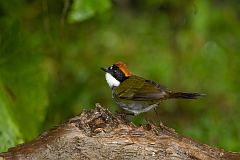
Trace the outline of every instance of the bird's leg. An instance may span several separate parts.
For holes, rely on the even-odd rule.
[[[129,120],[129,117],[132,117],[134,116],[134,113],[128,112],[117,111],[116,114],[118,116],[126,120]],[[130,118],[130,119],[131,119],[132,118]]]
[[[158,117],[157,107],[154,108],[154,109],[157,119],[157,124],[160,123],[158,124],[163,124],[159,116]]]

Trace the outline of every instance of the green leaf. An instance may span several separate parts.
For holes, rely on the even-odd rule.
[[[7,109],[10,108],[10,103],[9,98],[4,90],[4,88],[0,81],[0,84],[0,123],[0,141],[1,143],[0,148],[0,152],[6,151],[9,147],[13,147],[15,144],[23,142],[23,139],[20,137],[22,137],[17,126],[13,121],[12,117],[8,111]]]
[[[68,22],[71,23],[83,21],[92,17],[97,13],[101,13],[107,10],[111,7],[111,1],[109,0],[74,0],[72,7],[68,16]]]
[[[0,80],[1,84],[0,93],[0,104],[1,118],[0,122],[1,130],[0,138],[4,143],[0,145],[4,145],[8,146],[14,143],[17,143],[16,139],[20,134],[24,140],[29,140],[35,137],[39,134],[39,130],[44,119],[45,115],[45,111],[47,104],[47,72],[43,69],[42,56],[37,50],[30,49],[34,46],[32,43],[32,39],[28,37],[26,33],[22,34],[19,30],[19,24],[14,24],[5,30],[5,32],[2,32],[0,36]],[[13,139],[10,142],[9,139]]]

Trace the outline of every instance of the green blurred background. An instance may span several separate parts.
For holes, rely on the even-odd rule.
[[[240,109],[239,105],[240,95],[240,39],[240,3],[236,0],[229,1],[225,0],[187,0],[183,1],[173,0],[60,0],[11,0],[7,1],[1,0],[0,5],[0,151],[6,151],[8,148],[35,138],[44,131],[78,114],[84,109],[90,109],[95,107],[95,103],[99,102],[113,111],[119,111],[119,108],[111,101],[111,92],[105,81],[104,73],[98,68],[102,66],[107,66],[119,60],[124,61],[135,74],[157,81],[171,89],[179,91],[195,91],[209,94],[205,97],[195,101],[179,100],[164,101],[156,113],[153,111],[139,116],[135,121],[142,124],[143,118],[156,123],[160,120],[165,124],[176,129],[180,133],[207,144],[233,151],[240,151]]]

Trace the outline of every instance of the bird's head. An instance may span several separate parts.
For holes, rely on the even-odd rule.
[[[106,72],[106,80],[110,87],[111,88],[116,87],[120,85],[120,83],[129,78],[132,74],[128,69],[126,64],[120,61],[116,63],[115,63],[109,67],[102,67],[101,69]]]

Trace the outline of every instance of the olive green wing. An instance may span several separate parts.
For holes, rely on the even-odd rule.
[[[122,84],[118,87],[117,88],[115,92],[116,96],[121,99],[131,100],[140,101],[159,100],[164,99],[168,97],[168,92],[166,88],[153,81],[143,79],[143,78],[137,76],[133,76],[121,83]]]

